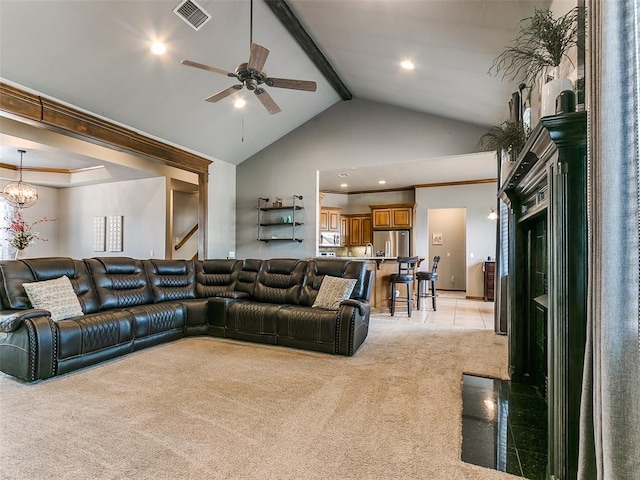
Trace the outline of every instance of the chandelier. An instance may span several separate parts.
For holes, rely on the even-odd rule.
[[[38,193],[34,186],[28,183],[24,183],[22,180],[23,163],[23,155],[27,152],[24,150],[17,150],[20,154],[19,182],[9,182],[4,188],[2,192],[2,196],[8,204],[16,208],[25,208],[33,206],[38,201]]]

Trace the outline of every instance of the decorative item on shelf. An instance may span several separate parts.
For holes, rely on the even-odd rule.
[[[6,234],[6,238],[11,246],[16,249],[15,259],[18,259],[20,252],[27,248],[37,240],[46,241],[49,239],[41,238],[39,232],[34,232],[32,229],[35,225],[46,222],[52,222],[58,220],[44,217],[34,222],[30,223],[25,220],[20,209],[16,209],[12,218],[4,217],[8,223],[8,227],[2,227]]]
[[[553,79],[542,86],[542,99],[541,116],[555,115],[555,104],[557,96],[564,90],[572,88],[571,81],[560,76],[560,67],[562,60],[566,58],[571,61],[568,55],[569,50],[578,44],[578,19],[581,14],[579,8],[574,8],[564,15],[554,20],[553,13],[549,10],[535,9],[533,16],[521,20],[518,33],[511,46],[501,53],[494,61],[489,71],[493,76],[502,73],[502,77],[512,81],[522,76],[522,82],[531,87],[535,86],[536,80],[550,68],[554,69]]]
[[[273,209],[274,208],[279,208],[283,206],[282,199],[283,198],[277,197],[276,198],[274,202],[272,202]]]
[[[525,128],[522,122],[518,121],[506,121],[501,124],[493,127],[486,133],[481,136],[479,140],[479,146],[485,150],[490,151],[494,150],[498,152],[504,151],[508,153],[510,160],[515,160],[523,148],[531,132],[529,128]]]
[[[572,90],[563,90],[557,98],[556,103],[555,114],[565,114],[575,112],[576,102],[576,93]]]
[[[586,78],[582,77],[577,80],[575,84],[576,98],[576,105],[575,112],[585,111],[585,79]]]
[[[487,219],[492,220],[496,220],[498,219],[498,215],[495,207],[492,207],[491,206],[489,216],[488,214]]]
[[[2,196],[8,204],[16,208],[27,208],[32,206],[38,201],[38,193],[34,186],[28,183],[23,182],[22,178],[23,168],[23,155],[27,152],[24,150],[17,150],[20,154],[19,181],[17,182],[10,182],[3,188]]]
[[[546,116],[557,114],[557,100],[563,91],[572,91],[573,85],[570,79],[560,77],[560,66],[556,66],[554,69],[554,78],[543,85],[541,95],[541,117]]]

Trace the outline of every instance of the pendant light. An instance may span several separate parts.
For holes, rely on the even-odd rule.
[[[17,150],[20,154],[19,182],[9,182],[4,188],[2,192],[2,196],[8,204],[16,208],[27,208],[32,206],[38,201],[38,193],[34,186],[28,183],[24,183],[22,180],[23,162],[23,155],[27,152],[24,150]]]

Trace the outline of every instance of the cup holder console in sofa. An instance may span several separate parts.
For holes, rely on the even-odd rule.
[[[373,284],[373,272],[367,270],[365,262],[335,259],[205,260],[141,260],[124,257],[105,257],[80,260],[62,257],[0,261],[0,370],[23,380],[34,381],[65,373],[147,347],[194,335],[209,335],[352,356],[367,337],[370,311],[369,301]],[[48,310],[33,308],[22,284],[56,279],[67,276],[84,314],[53,321]],[[336,305],[336,309],[317,308],[313,306],[325,276],[355,280],[350,297]]]

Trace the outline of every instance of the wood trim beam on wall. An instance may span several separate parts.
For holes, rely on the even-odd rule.
[[[353,98],[352,94],[335,71],[327,59],[288,5],[285,0],[266,0],[264,1],[305,52],[309,58],[316,66],[338,94],[342,100],[347,101]]]
[[[117,150],[124,151],[170,166],[195,173],[207,173],[211,161],[207,159],[95,116],[38,95],[33,94],[0,82],[0,114],[14,116],[40,127]]]

